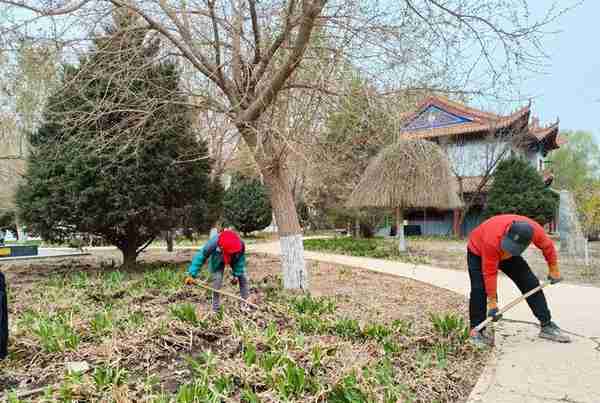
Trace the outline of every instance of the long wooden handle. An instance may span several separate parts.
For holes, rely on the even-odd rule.
[[[550,282],[542,282],[540,285],[531,290],[517,298],[499,310],[498,315],[500,315],[504,313],[530,296],[540,291],[551,284]],[[475,331],[479,331],[489,324],[493,319],[493,317],[488,317],[482,322],[473,329]]]

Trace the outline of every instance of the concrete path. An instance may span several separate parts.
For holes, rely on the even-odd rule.
[[[573,285],[562,283],[546,288],[545,292],[554,320],[563,329],[586,336],[586,338],[573,336],[572,344],[558,344],[537,338],[539,330],[531,325],[504,322],[497,326],[495,359],[491,362],[470,396],[469,402],[504,403],[522,402],[541,403],[545,402],[600,403],[600,288]],[[352,266],[389,274],[410,278],[454,291],[468,299],[469,287],[468,273],[464,272],[398,262],[311,252],[305,252],[306,259]],[[519,296],[518,290],[508,278],[502,275],[499,279],[499,300],[501,305]],[[506,314],[506,318],[536,322],[527,305],[522,303]],[[280,254],[279,243],[249,244],[249,251],[270,254]],[[589,339],[597,337],[596,342]]]

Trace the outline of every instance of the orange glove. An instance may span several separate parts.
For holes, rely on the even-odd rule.
[[[184,284],[189,286],[198,284],[198,281],[193,278],[189,276],[186,276],[184,280]]]
[[[492,296],[488,297],[487,308],[488,310],[487,315],[493,317],[493,321],[495,322],[501,319],[502,317],[503,316],[498,314],[499,311],[497,301],[497,296],[493,295],[495,296]]]
[[[550,265],[549,266],[549,270],[547,279],[553,284],[562,281],[559,268],[557,262],[556,264]]]

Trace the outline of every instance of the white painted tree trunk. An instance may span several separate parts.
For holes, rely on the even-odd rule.
[[[17,214],[15,217],[15,225],[16,225],[18,241],[21,242],[28,240],[26,239],[25,238],[25,231],[24,231],[18,216]]]
[[[285,236],[280,237],[280,241],[283,271],[284,289],[297,289],[308,290],[308,286],[309,286],[304,255],[303,243],[301,234],[297,234],[293,235]]]
[[[407,251],[406,240],[404,234],[404,223],[403,212],[401,208],[396,208],[396,226],[397,230],[398,246],[399,252],[403,253]]]
[[[270,191],[270,197],[272,205],[279,236],[282,255],[282,270],[285,289],[295,289],[308,290],[309,283],[304,256],[304,250],[302,238],[302,231],[300,227],[293,197],[288,181],[285,170],[281,169],[271,169],[263,171],[263,177],[267,186]]]

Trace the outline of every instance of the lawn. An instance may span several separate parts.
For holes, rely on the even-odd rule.
[[[304,240],[304,246],[306,250],[342,254],[361,257],[366,257],[396,260],[417,264],[428,264],[429,260],[422,251],[411,246],[409,240],[409,251],[406,253],[399,253],[397,240],[381,238],[370,238],[334,237],[336,238],[316,239],[310,239]]]
[[[12,391],[9,401],[62,402],[82,401],[147,402],[405,402],[456,402],[465,400],[483,368],[488,352],[475,350],[465,341],[464,300],[460,295],[409,280],[345,267],[315,263],[310,264],[311,294],[301,295],[282,291],[278,259],[254,255],[248,256],[252,298],[262,309],[244,314],[235,300],[224,298],[221,314],[208,314],[208,294],[203,288],[182,286],[184,263],[191,258],[192,251],[181,251],[169,262],[157,262],[149,252],[145,254],[146,262],[134,270],[125,271],[113,266],[103,257],[94,256],[78,261],[66,260],[5,267],[9,288],[9,311],[11,322],[10,356],[0,364],[0,390]],[[68,372],[67,362],[85,363],[83,372]],[[16,390],[38,392],[20,400],[14,396]],[[227,281],[226,290],[234,294],[237,290]]]

